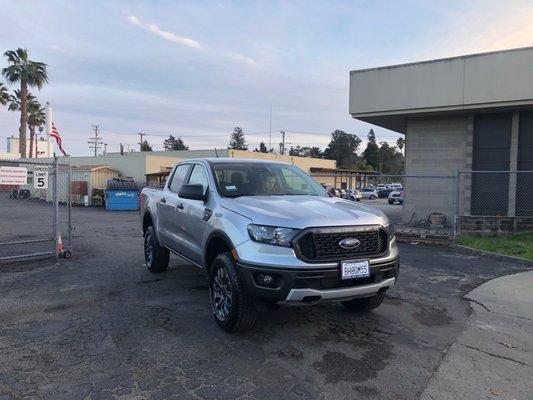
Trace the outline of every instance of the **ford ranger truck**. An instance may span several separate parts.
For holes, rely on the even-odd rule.
[[[228,331],[238,331],[252,328],[262,304],[274,309],[285,304],[312,304],[323,301],[339,301],[351,312],[365,312],[380,306],[388,289],[394,286],[399,272],[399,255],[393,228],[387,217],[379,210],[351,201],[329,196],[324,188],[296,166],[272,161],[214,158],[188,160],[179,163],[173,168],[163,189],[146,188],[141,191],[141,212],[145,262],[149,272],[160,273],[167,269],[171,252],[206,271],[209,281],[209,293],[213,316],[218,326]]]

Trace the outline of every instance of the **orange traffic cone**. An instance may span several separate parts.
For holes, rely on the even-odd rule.
[[[56,250],[58,254],[62,254],[64,251],[64,246],[62,240],[61,234],[60,232],[57,239]]]

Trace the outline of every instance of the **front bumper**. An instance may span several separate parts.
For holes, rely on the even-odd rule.
[[[342,280],[340,274],[340,267],[320,269],[312,268],[303,269],[285,268],[276,268],[253,265],[241,261],[237,262],[239,272],[248,294],[257,299],[278,303],[313,303],[321,301],[344,300],[357,297],[368,297],[387,290],[393,287],[398,276],[399,268],[399,258],[379,264],[370,264],[370,277],[346,280]],[[259,278],[263,274],[268,274],[274,276],[274,282],[271,287],[262,285]]]

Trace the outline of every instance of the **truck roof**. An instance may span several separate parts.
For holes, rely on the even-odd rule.
[[[211,164],[222,163],[264,163],[273,164],[271,163],[289,165],[288,163],[280,161],[274,160],[265,160],[249,158],[234,158],[224,157],[216,158],[212,157],[210,158],[195,158],[184,160],[181,162],[192,161],[203,161],[207,162]]]

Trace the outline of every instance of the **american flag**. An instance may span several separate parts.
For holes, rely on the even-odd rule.
[[[52,131],[50,135],[51,137],[55,138],[55,139],[60,150],[63,154],[63,155],[67,156],[67,154],[63,148],[62,145],[62,140],[60,135],[59,132],[55,126],[55,125],[52,121]]]

